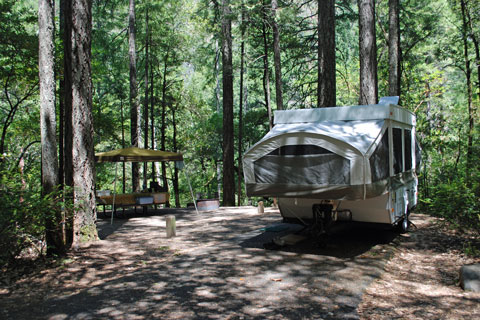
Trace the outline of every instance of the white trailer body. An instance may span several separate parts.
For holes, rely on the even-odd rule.
[[[417,204],[417,177],[415,171],[420,161],[420,153],[415,138],[415,117],[413,113],[396,105],[398,98],[389,97],[381,99],[379,104],[374,105],[276,111],[273,129],[244,155],[244,172],[247,196],[278,197],[280,211],[285,220],[307,223],[328,213],[333,221],[338,220],[383,223],[395,225],[403,221],[407,222],[408,213]]]

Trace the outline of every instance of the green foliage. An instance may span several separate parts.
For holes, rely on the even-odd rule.
[[[31,179],[38,179],[27,174],[22,174],[17,168],[13,169],[6,168],[6,158],[0,164],[0,185],[0,226],[0,265],[12,262],[17,258],[24,256],[31,257],[37,257],[45,253],[45,243],[46,221],[53,217],[52,213],[54,209],[60,205],[58,201],[58,191],[42,197],[39,183],[34,183]]]
[[[25,4],[21,4],[14,0],[2,0],[0,3],[0,20],[2,24],[0,28],[0,39],[3,39],[0,43],[0,77],[3,83],[7,77],[11,77],[20,82],[28,82],[34,80],[30,77],[38,73],[37,65],[38,45],[38,40],[34,32],[37,21],[37,16],[33,9]]]
[[[6,153],[17,152],[21,147],[36,139],[32,139],[25,143],[25,139],[31,131],[32,115],[35,111],[34,105],[38,87],[38,40],[35,33],[37,20],[36,14],[27,2],[21,2],[10,0],[0,1],[0,19],[2,23],[0,27],[0,111],[0,153]],[[38,124],[39,120],[33,120]],[[24,124],[27,130],[23,130]]]
[[[480,248],[476,246],[475,245],[474,243],[469,241],[470,242],[466,242],[463,247],[464,249],[464,253],[468,256],[475,258],[476,258],[480,257]]]
[[[463,178],[459,178],[444,182],[439,182],[431,186],[426,195],[425,189],[421,189],[423,192],[420,197],[420,209],[432,215],[442,217],[456,224],[456,225],[474,229],[480,228],[480,197],[473,191],[478,188],[478,181],[476,186],[468,187]]]

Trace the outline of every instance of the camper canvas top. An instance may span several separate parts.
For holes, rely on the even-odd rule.
[[[321,108],[274,111],[274,124],[310,123],[315,122],[330,121],[334,120],[341,121],[368,120],[380,120],[389,119],[410,125],[415,126],[415,115],[411,112],[391,102],[396,102],[391,96],[380,99],[379,104],[373,105],[349,106]]]

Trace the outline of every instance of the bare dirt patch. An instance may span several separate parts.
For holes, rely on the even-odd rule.
[[[465,248],[470,246],[479,247],[478,237],[467,233],[460,233],[449,229],[448,225],[437,219],[423,215],[414,214],[412,218],[417,229],[413,228],[412,232],[400,236],[393,242],[395,254],[385,267],[385,271],[380,278],[371,284],[367,289],[358,310],[363,319],[480,319],[480,293],[465,292],[459,286],[459,269],[463,264],[479,263],[480,259],[466,256]]]

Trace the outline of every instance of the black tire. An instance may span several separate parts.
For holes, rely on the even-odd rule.
[[[403,218],[399,224],[399,232],[403,234],[408,232],[409,231],[410,223],[408,219],[409,218]]]

